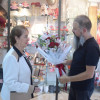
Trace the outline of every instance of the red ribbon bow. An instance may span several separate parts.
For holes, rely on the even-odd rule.
[[[62,69],[66,74],[66,72],[64,68],[65,67],[64,64],[59,64],[55,66],[59,69],[59,73],[61,77],[62,75]],[[66,82],[65,90],[67,90],[67,84]]]

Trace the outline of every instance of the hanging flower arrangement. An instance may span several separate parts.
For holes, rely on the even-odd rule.
[[[3,28],[4,28],[6,23],[6,19],[4,17],[0,16],[0,27]]]
[[[18,3],[16,1],[12,1],[10,5],[11,12],[12,11],[18,11],[19,7],[18,8]]]

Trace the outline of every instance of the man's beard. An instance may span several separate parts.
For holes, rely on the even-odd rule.
[[[78,37],[75,35],[74,34],[73,45],[74,49],[77,49],[79,46],[79,37]]]
[[[79,42],[82,47],[85,41],[84,37],[81,35]]]
[[[80,47],[78,46],[83,46],[83,45],[85,41],[84,37],[82,35],[80,38],[75,35],[74,36],[73,45],[74,49],[76,49]]]

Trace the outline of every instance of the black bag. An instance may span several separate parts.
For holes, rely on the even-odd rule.
[[[56,86],[52,85],[49,85],[49,92],[52,93],[56,93]],[[60,87],[58,85],[58,94],[60,91]]]

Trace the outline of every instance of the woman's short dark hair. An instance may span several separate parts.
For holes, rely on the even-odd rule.
[[[14,46],[15,42],[16,44],[15,36],[17,36],[19,38],[23,33],[27,31],[28,33],[28,30],[25,26],[21,25],[17,25],[19,26],[15,26],[12,30],[10,36],[10,41],[12,46]]]
[[[78,16],[73,20],[79,24],[79,27],[85,27],[89,32],[92,26],[92,24],[89,18],[85,15],[80,15]]]

